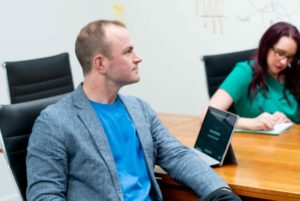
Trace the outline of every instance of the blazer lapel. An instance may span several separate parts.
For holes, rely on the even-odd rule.
[[[110,170],[116,188],[119,196],[122,195],[122,191],[120,183],[118,181],[118,175],[114,160],[110,146],[101,123],[96,113],[86,97],[83,91],[81,86],[76,89],[76,90],[74,98],[74,106],[79,109],[78,110],[78,116],[89,132],[91,137],[94,141],[98,151],[102,158],[106,163],[108,165],[108,169]],[[122,200],[121,197],[120,200]]]
[[[136,128],[138,137],[140,141],[147,163],[148,169],[149,167],[152,172],[153,168],[153,164],[152,166],[153,160],[153,150],[152,137],[150,132],[149,134],[149,127],[147,123],[143,114],[143,112],[140,107],[137,106],[136,102],[131,101],[127,98],[125,96],[119,95],[120,98],[124,104]]]

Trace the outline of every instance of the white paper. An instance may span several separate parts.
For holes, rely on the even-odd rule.
[[[272,130],[265,131],[261,130],[255,130],[239,129],[235,129],[235,132],[242,132],[253,133],[257,133],[273,135],[278,135],[282,133],[291,127],[294,124],[291,122],[287,122],[289,123],[284,123],[276,124]]]

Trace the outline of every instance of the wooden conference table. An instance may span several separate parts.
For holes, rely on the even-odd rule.
[[[259,134],[239,133],[235,133],[232,140],[232,145],[239,165],[229,164],[223,166],[214,168],[215,171],[228,183],[235,193],[241,196],[243,200],[278,200],[291,201],[300,200],[300,125],[295,125],[284,133],[279,136],[272,136]],[[159,116],[169,130],[176,138],[189,147],[193,147],[197,137],[199,129],[199,117],[161,113]],[[197,200],[197,196],[187,187],[178,183],[157,167],[156,174],[164,195],[164,200]]]

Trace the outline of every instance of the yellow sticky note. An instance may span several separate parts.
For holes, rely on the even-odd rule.
[[[124,7],[122,3],[117,3],[113,5],[112,8],[113,14],[118,15],[123,15],[124,13]]]
[[[125,9],[123,4],[121,3],[116,3],[112,5],[112,12],[114,19],[121,22],[125,24],[124,15],[124,13]]]

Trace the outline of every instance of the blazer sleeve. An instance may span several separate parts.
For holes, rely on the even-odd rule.
[[[143,102],[143,108],[145,112],[147,121],[149,123],[153,141],[154,156],[156,157],[154,159],[157,165],[161,166],[170,176],[176,180],[185,184],[191,188],[200,196],[206,196],[210,193],[219,188],[228,186],[213,170],[208,164],[204,161],[191,149],[187,147],[177,140],[167,129],[163,124],[154,111],[147,103]]]
[[[64,133],[60,131],[60,127],[56,125],[56,120],[43,111],[39,118],[36,121],[29,141],[27,158],[26,160],[28,184],[27,191],[27,199],[32,201],[41,200],[61,201],[65,200],[66,190],[67,172],[68,168],[66,147],[64,141],[64,136],[60,136]]]

